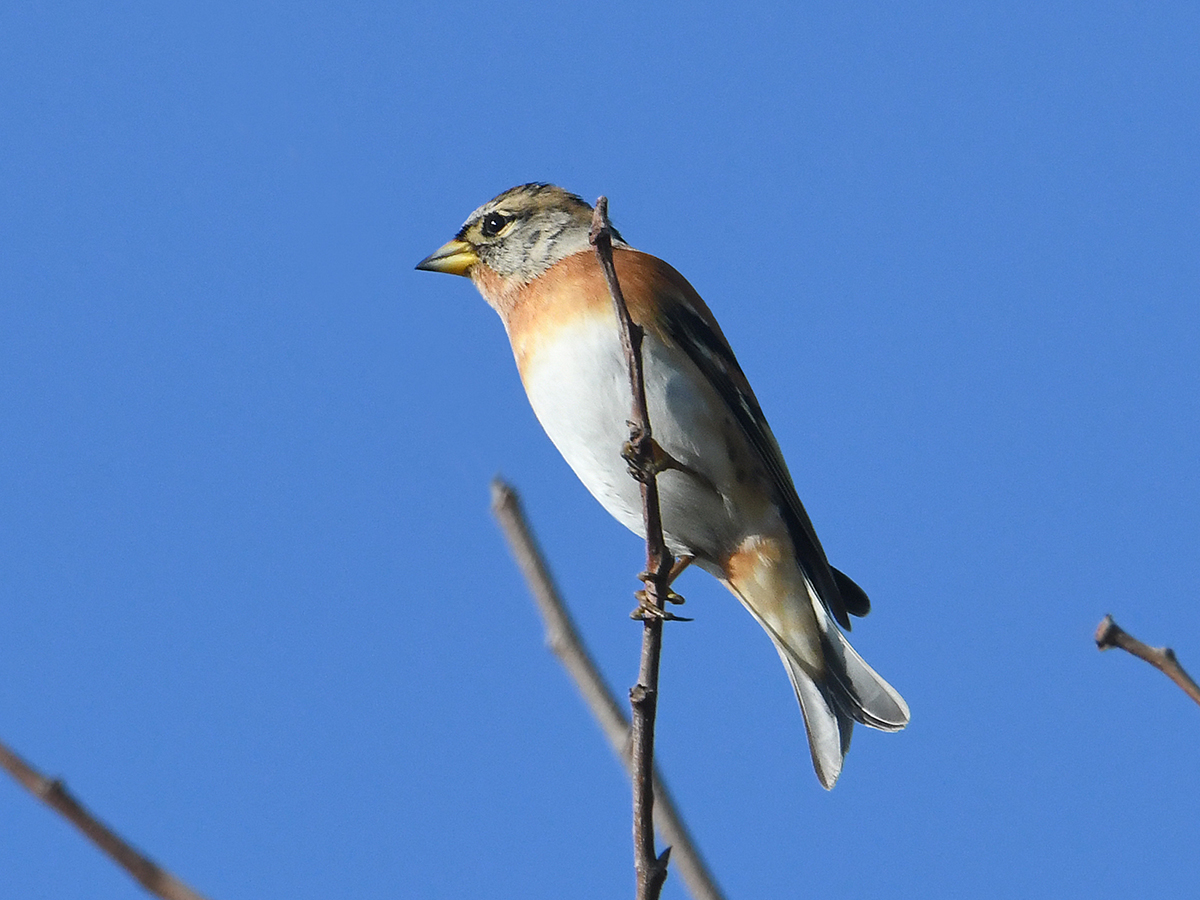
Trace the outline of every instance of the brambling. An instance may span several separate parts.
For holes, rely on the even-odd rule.
[[[632,320],[644,329],[644,374],[652,435],[668,462],[658,477],[662,524],[669,549],[683,561],[690,560],[719,579],[766,630],[787,669],[806,723],[814,767],[823,787],[832,788],[840,773],[855,721],[886,732],[902,729],[910,719],[907,704],[852,648],[837,626],[850,629],[850,615],[865,616],[870,604],[863,590],[828,562],[755,395],[712,313],[691,285],[667,263],[632,248],[614,232],[614,263]],[[644,538],[641,494],[621,452],[628,439],[631,394],[616,318],[604,276],[588,239],[593,209],[584,199],[545,183],[512,187],[471,214],[455,238],[418,264],[418,269],[468,276],[503,321],[527,395],[545,431],[588,490],[619,521]]]

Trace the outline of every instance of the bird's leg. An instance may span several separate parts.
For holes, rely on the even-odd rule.
[[[644,482],[666,471],[673,470],[681,472],[699,480],[706,486],[715,490],[711,480],[694,469],[674,458],[652,438],[647,438],[635,429],[634,424],[630,421],[631,439],[622,445],[621,454],[628,466],[629,473],[638,481]]]
[[[630,428],[630,440],[623,444],[621,454],[628,466],[629,473],[639,482],[646,483],[664,471],[673,470],[684,473],[711,487],[711,481],[698,472],[676,459],[633,422],[627,422]],[[651,602],[647,591],[643,589],[635,593],[639,605],[631,614],[631,618],[640,619],[656,618],[666,621],[674,620],[691,621],[684,617],[677,616]],[[665,601],[678,605],[685,602],[683,597],[668,588],[674,579],[693,561],[693,557],[685,556],[673,560],[665,581],[668,589]],[[647,571],[640,574],[639,579],[649,586],[658,576]]]
[[[659,607],[651,602],[647,591],[643,589],[635,592],[635,597],[638,601],[638,607],[630,614],[630,618],[639,620],[658,619],[665,621],[694,621],[690,618],[679,616],[664,608]],[[670,593],[667,598],[669,602],[678,604],[683,602],[683,598],[676,594]]]
[[[691,565],[694,560],[694,556],[688,555],[684,555],[675,559],[668,577],[667,583],[672,584],[679,575]],[[683,602],[681,597],[678,602]]]
[[[687,554],[674,559],[666,580],[668,587],[673,584],[677,577],[691,565],[695,557]],[[686,598],[671,590],[666,597],[666,601],[680,606],[684,603]],[[638,577],[642,582],[648,582],[655,576],[649,572],[641,572]]]

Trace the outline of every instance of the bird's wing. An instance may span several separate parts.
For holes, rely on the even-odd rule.
[[[652,326],[683,350],[711,383],[730,410],[750,445],[760,457],[780,498],[799,563],[825,605],[844,628],[850,629],[849,612],[861,617],[869,611],[870,605],[866,593],[844,574],[830,566],[810,520],[799,498],[780,449],[749,383],[711,311],[685,278],[666,263],[645,254],[637,254],[643,266],[653,260],[660,302]],[[649,318],[649,310],[630,310],[636,320]]]

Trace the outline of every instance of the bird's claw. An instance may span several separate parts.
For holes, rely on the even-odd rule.
[[[636,480],[642,483],[646,483],[657,476],[662,470],[655,458],[655,445],[651,439],[648,451],[642,447],[643,437],[635,436],[630,440],[623,443],[621,449],[621,455],[627,465],[627,471]]]
[[[644,483],[649,481],[665,471],[672,469],[687,472],[692,471],[673,457],[654,440],[635,428],[634,423],[628,423],[631,429],[630,439],[622,444],[621,455],[627,464],[629,474],[637,480]]]
[[[630,614],[630,618],[637,620],[684,621],[692,621],[691,618],[679,616],[660,606],[651,601],[649,594],[646,590],[639,590],[635,594],[639,606]],[[667,601],[678,604],[683,602],[683,598],[673,592],[667,595]]]
[[[715,490],[715,485],[707,476],[675,458],[652,438],[648,438],[641,432],[636,430],[632,423],[628,423],[631,429],[631,438],[622,444],[621,455],[627,465],[627,470],[631,477],[642,483],[647,483],[666,471],[675,471],[692,477],[708,488]]]
[[[666,602],[678,605],[683,605],[686,601],[684,597],[668,588],[665,598]],[[656,574],[648,571],[643,571],[638,575],[638,579],[644,583],[648,584],[653,583],[656,578]],[[641,590],[636,593],[640,601],[649,596],[645,590]],[[674,578],[669,574],[667,584],[669,585]],[[677,570],[673,566],[670,572],[674,573]]]

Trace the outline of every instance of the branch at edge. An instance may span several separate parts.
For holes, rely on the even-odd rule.
[[[1119,648],[1141,659],[1163,672],[1173,681],[1196,703],[1200,706],[1200,687],[1180,665],[1173,650],[1166,647],[1158,648],[1152,647],[1135,638],[1118,626],[1110,615],[1106,615],[1097,628],[1094,637],[1098,649],[1102,651],[1113,648]]]
[[[47,778],[5,745],[0,742],[0,766],[33,795],[59,813],[87,837],[90,841],[111,858],[150,893],[165,900],[205,900],[204,897],[135,849],[126,841],[97,819],[70,794],[60,780]]]

